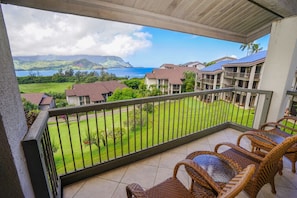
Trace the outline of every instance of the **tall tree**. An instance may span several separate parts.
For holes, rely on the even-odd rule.
[[[194,72],[189,71],[185,72],[184,73],[185,81],[184,79],[182,87],[182,92],[193,92],[194,90],[195,84],[195,80],[196,74]]]

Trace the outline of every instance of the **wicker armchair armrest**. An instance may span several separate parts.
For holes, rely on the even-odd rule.
[[[282,123],[274,122],[270,122],[263,124],[260,128],[261,130],[265,130],[267,126],[268,127],[271,127],[272,129],[275,128],[282,129],[286,129],[291,131],[297,133],[297,129],[290,127],[286,125],[280,124]]]
[[[228,198],[237,196],[248,183],[249,181],[252,177],[256,169],[254,164],[250,164],[239,173],[226,184],[222,190],[219,195],[219,197],[224,198]]]
[[[256,130],[252,131],[248,131],[240,135],[237,140],[237,145],[240,146],[240,142],[243,137],[246,136],[249,138],[259,138],[264,140],[275,146],[276,144],[277,146],[277,143],[265,135],[264,136],[263,131],[265,134],[265,131],[259,130]]]
[[[294,126],[297,121],[297,117],[295,116],[284,116],[284,117],[275,122],[268,122],[264,124],[260,127],[261,130],[265,130],[266,127],[268,127],[282,129],[288,130],[292,133],[297,133],[297,129],[283,124],[281,123],[285,121],[286,123],[293,120]]]
[[[147,198],[147,196],[144,190],[140,185],[136,183],[131,183],[133,184],[129,184],[126,188],[127,196],[129,198],[135,197],[140,198]]]
[[[200,175],[202,176],[204,180],[208,183],[210,187],[214,189],[218,194],[221,190],[220,186],[216,183],[208,173],[196,163],[193,160],[189,159],[184,159],[176,164],[174,171],[174,173],[173,177],[176,177],[176,175],[178,168],[182,165],[187,166],[191,168],[195,171]],[[193,182],[193,177],[192,180]]]
[[[264,158],[245,149],[239,146],[232,143],[227,142],[224,142],[217,144],[215,147],[214,151],[218,153],[219,147],[222,146],[227,146],[246,155],[259,161],[260,162],[262,162]]]

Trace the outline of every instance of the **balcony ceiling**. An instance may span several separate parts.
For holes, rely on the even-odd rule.
[[[79,15],[129,23],[155,27],[215,38],[243,43],[248,43],[271,32],[270,31],[272,22],[281,18],[292,16],[297,14],[297,0],[0,0],[0,2],[39,9]]]

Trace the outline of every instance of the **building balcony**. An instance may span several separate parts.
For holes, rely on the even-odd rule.
[[[272,94],[270,91],[241,89],[237,88],[231,88],[145,98],[116,102],[57,109],[41,112],[22,142],[34,190],[36,197],[82,197],[99,195],[103,197],[125,197],[125,186],[130,183],[136,182],[147,188],[152,186],[170,175],[175,164],[193,150],[212,150],[217,143],[224,141],[235,141],[237,136],[242,132],[258,126],[264,122],[267,115]],[[279,193],[296,193],[297,188],[295,175],[290,172],[290,164],[286,162],[284,176],[277,176],[277,186],[285,186],[290,189],[277,188]],[[265,101],[265,103],[254,101],[252,106],[248,108],[240,106],[236,99],[239,93],[250,93],[257,96],[254,100]],[[190,182],[184,171],[181,176],[187,187]],[[262,189],[263,193],[270,193],[269,186]],[[209,101],[208,98],[215,98]]]
[[[240,73],[236,72],[231,72],[225,71],[225,78],[232,79],[245,80],[249,80],[251,73],[241,72]],[[259,73],[255,73],[254,77],[254,81],[258,81],[260,77],[260,74]]]
[[[200,78],[202,79],[198,79],[197,82],[199,82],[205,84],[213,85],[215,81],[214,79],[204,78]],[[220,79],[217,79],[216,83],[219,84],[220,84]]]

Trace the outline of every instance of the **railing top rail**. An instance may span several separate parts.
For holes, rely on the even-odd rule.
[[[48,111],[41,111],[38,115],[32,126],[30,128],[28,132],[24,138],[23,141],[27,141],[34,140],[40,141],[41,138],[45,128],[47,127],[47,123],[48,121],[49,115]]]

